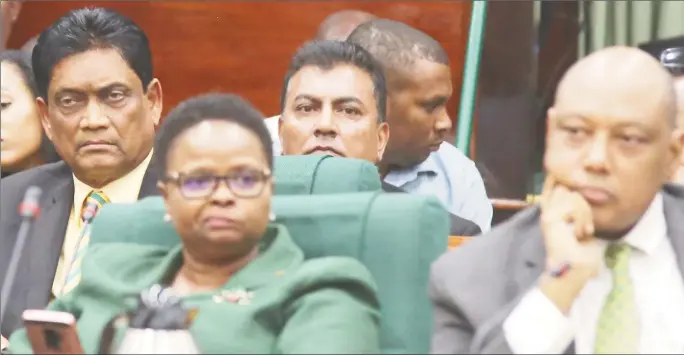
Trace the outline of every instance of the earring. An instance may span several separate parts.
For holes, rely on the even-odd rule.
[[[270,222],[274,222],[276,219],[276,218],[275,214],[271,211],[269,214],[269,220]]]
[[[171,216],[167,213],[165,213],[163,217],[164,222],[166,223],[170,223],[172,220]]]

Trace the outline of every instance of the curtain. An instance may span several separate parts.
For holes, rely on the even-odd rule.
[[[589,1],[580,1],[580,23],[585,23],[585,29],[580,37],[579,44],[579,55],[583,56],[596,50],[613,45],[624,45],[635,46],[642,43],[684,35],[684,1],[605,0],[601,1],[593,0]]]

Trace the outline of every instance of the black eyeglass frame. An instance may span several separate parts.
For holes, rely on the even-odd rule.
[[[267,182],[272,178],[272,173],[267,170],[255,170],[257,169],[249,171],[258,173],[260,186],[253,194],[244,194],[231,186],[231,179],[234,179],[239,176],[239,173],[235,173],[224,175],[219,175],[209,174],[198,176],[194,176],[179,172],[172,172],[165,175],[162,180],[165,183],[174,183],[178,188],[182,196],[189,200],[193,200],[206,199],[215,193],[218,186],[223,182],[235,197],[246,199],[256,198],[260,196],[263,192]],[[183,184],[184,180],[190,178],[197,178],[199,177],[210,177],[213,184],[213,186],[204,194],[188,196],[187,191],[184,191]]]

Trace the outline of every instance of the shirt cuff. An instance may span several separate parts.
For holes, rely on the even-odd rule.
[[[573,340],[574,336],[571,322],[537,287],[527,293],[504,322],[503,329],[505,338],[514,354],[562,354]]]

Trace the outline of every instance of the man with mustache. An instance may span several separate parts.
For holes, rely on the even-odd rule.
[[[369,13],[357,10],[343,10],[331,14],[322,21],[316,33],[315,40],[331,40],[344,41],[357,26],[365,22],[375,19],[376,17]],[[273,143],[273,149],[274,155],[282,155],[282,149],[278,131],[279,114],[265,119],[266,125],[270,132]]]
[[[477,223],[482,230],[489,229],[493,213],[493,209],[486,193],[483,180],[474,163],[454,146],[443,141],[452,126],[447,110],[447,104],[453,92],[448,54],[438,42],[426,34],[403,23],[385,19],[377,19],[360,25],[349,35],[348,42],[358,44],[369,52],[382,64],[387,81],[388,102],[387,121],[390,127],[390,138],[379,168],[385,182],[411,193],[437,196],[451,213]]]
[[[382,159],[389,136],[389,127],[385,121],[386,111],[386,86],[382,68],[369,53],[359,46],[345,42],[333,41],[315,41],[306,44],[297,51],[290,64],[281,95],[281,114],[279,120],[279,135],[284,155],[323,154],[367,160],[376,164]],[[479,234],[480,231],[476,224],[456,216],[451,216],[451,235],[468,236]],[[383,189],[388,192],[404,192],[389,184],[383,182]]]
[[[539,206],[527,209],[485,235],[441,257],[432,266],[430,288],[435,312],[432,353],[551,354],[571,353],[622,354],[680,353],[684,348],[684,212],[684,187],[667,184],[679,164],[684,134],[675,128],[676,104],[672,77],[653,57],[635,48],[611,47],[593,53],[571,67],[559,84],[554,105],[549,109],[544,164],[548,175]]]
[[[678,126],[680,129],[684,129],[684,76],[681,76],[676,79],[675,83],[675,87],[677,96],[678,110]],[[682,157],[678,171],[675,177],[674,182],[684,185],[684,151]]]
[[[100,8],[72,10],[43,31],[34,50],[33,66],[39,94],[38,103],[45,131],[64,161],[35,168],[2,179],[0,186],[1,220],[0,281],[4,282],[21,219],[16,210],[29,186],[42,188],[41,213],[34,222],[32,234],[28,240],[19,266],[20,274],[16,282],[1,329],[2,335],[8,335],[21,324],[21,314],[26,309],[43,309],[52,297],[64,295],[80,281],[78,257],[87,245],[87,238],[79,242],[83,224],[82,216],[87,202],[93,201],[100,205],[110,202],[127,203],[156,193],[157,171],[150,165],[155,128],[159,121],[162,109],[162,91],[160,83],[153,75],[152,59],[147,36],[133,21],[111,10]]]

